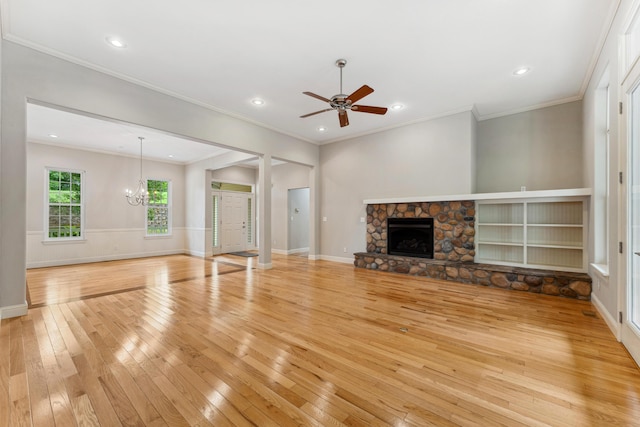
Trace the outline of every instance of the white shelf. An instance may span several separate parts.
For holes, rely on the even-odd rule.
[[[495,201],[508,200],[515,200],[519,199],[526,200],[550,198],[555,198],[559,197],[568,200],[571,198],[582,198],[591,195],[591,188],[579,188],[577,189],[543,190],[539,191],[522,191],[495,193],[485,193],[445,195],[411,196],[390,198],[368,199],[363,200],[365,205],[372,204],[409,203],[432,202],[455,201],[464,201],[469,200],[480,201],[497,200]]]
[[[575,272],[587,271],[587,256],[585,246],[587,240],[587,198],[571,196],[561,197],[554,197],[517,200],[513,199],[489,200],[481,200],[476,203],[476,262],[489,262],[503,265],[520,266],[547,269],[556,269]]]
[[[535,244],[529,243],[528,242],[527,247],[548,248],[564,249],[577,250],[583,250],[582,246],[559,245],[547,244]]]
[[[525,245],[522,243],[513,243],[501,242],[487,241],[483,241],[478,243],[478,245],[488,245],[505,246],[509,246],[522,247]]]
[[[506,227],[521,227],[525,225],[522,223],[477,223],[478,226],[487,226]]]
[[[559,228],[563,227],[570,228],[583,228],[583,224],[540,224],[530,223],[526,225],[529,227],[544,227]]]

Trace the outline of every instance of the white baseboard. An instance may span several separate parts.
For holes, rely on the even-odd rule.
[[[48,261],[35,262],[27,263],[26,268],[28,269],[58,266],[80,264],[98,262],[111,261],[127,259],[143,258],[147,257],[171,255],[182,254],[192,254],[188,251],[184,250],[172,250],[168,251],[158,251],[141,253],[123,254],[119,254],[103,256],[71,259]]]
[[[23,316],[27,314],[28,310],[28,305],[26,301],[22,304],[4,307],[0,307],[0,319],[6,319],[10,318]]]
[[[212,256],[213,256],[213,254],[209,255],[207,255],[207,252],[191,250],[186,250],[185,249],[184,254],[196,257],[205,258]]]
[[[599,313],[618,341],[622,340],[621,339],[621,325],[606,309],[596,296],[592,294],[591,299],[592,303]]]
[[[274,254],[284,255],[288,255],[288,251],[287,250],[279,249],[273,249],[272,247],[271,252]]]
[[[354,263],[354,259],[353,257],[347,258],[343,257],[339,257],[324,255],[320,255],[319,258],[316,255],[316,259],[319,259],[329,261],[337,262],[347,264],[352,264]]]
[[[261,269],[265,270],[272,269],[273,267],[272,263],[258,263],[257,266],[258,269]]]
[[[291,249],[287,251],[287,255],[290,255],[300,253],[308,252],[309,250],[308,246],[307,248],[305,248]]]

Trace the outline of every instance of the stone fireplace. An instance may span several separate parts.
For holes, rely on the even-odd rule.
[[[589,300],[591,292],[591,278],[586,274],[474,263],[475,249],[475,201],[466,200],[462,201],[367,204],[366,252],[355,253],[354,267],[391,272],[507,289]],[[392,244],[389,235],[398,219],[409,219],[408,224],[413,222],[422,223],[421,219],[430,219],[426,223],[432,222],[433,241],[433,249],[431,258],[412,254],[393,254]],[[414,243],[410,237],[405,246],[424,246],[417,238]]]
[[[433,259],[433,218],[387,218],[387,252],[391,255],[402,255]]]
[[[431,258],[438,260],[473,262],[475,253],[474,237],[475,201],[450,201],[443,202],[404,203],[398,204],[376,204],[367,206],[367,253],[390,254],[388,245],[389,221],[393,223],[399,219],[403,219],[411,221],[427,220],[432,224],[433,242],[433,251],[432,256],[423,258]],[[418,256],[403,254],[407,256]]]

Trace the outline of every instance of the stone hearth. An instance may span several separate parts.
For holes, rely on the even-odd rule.
[[[590,276],[584,273],[575,273],[475,263],[475,201],[461,201],[372,204],[367,205],[367,223],[366,234],[367,252],[355,254],[354,267],[398,273],[486,286],[580,299],[589,301],[592,289]],[[387,218],[434,218],[434,259],[429,259],[391,255],[387,255]]]

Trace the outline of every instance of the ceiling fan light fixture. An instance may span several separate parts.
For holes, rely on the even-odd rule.
[[[398,111],[403,109],[405,105],[398,103],[395,104],[391,105],[390,109],[394,111]]]
[[[363,98],[374,92],[372,88],[366,85],[362,86],[354,92],[349,95],[344,94],[342,86],[343,81],[342,76],[342,72],[347,62],[345,59],[337,59],[336,66],[340,68],[340,93],[334,96],[329,99],[311,92],[303,92],[303,94],[312,97],[329,104],[329,108],[300,116],[300,118],[304,118],[329,111],[337,111],[340,127],[344,127],[349,125],[348,115],[348,111],[384,115],[387,111],[387,107],[370,106],[355,104]]]
[[[327,130],[328,129],[324,126],[318,126],[317,129],[318,132],[326,132]]]

